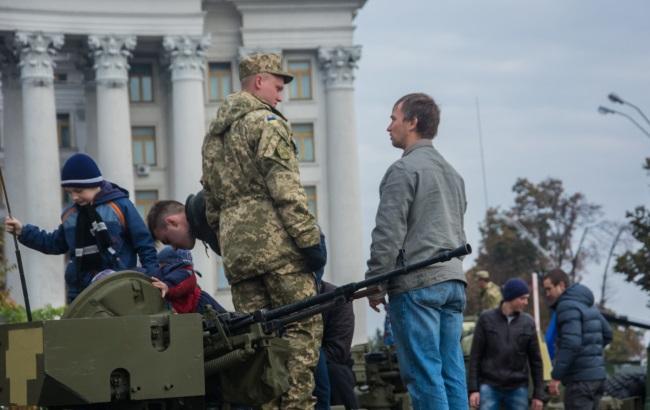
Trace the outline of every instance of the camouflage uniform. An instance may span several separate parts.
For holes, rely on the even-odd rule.
[[[485,289],[481,289],[479,295],[479,313],[483,312],[483,311],[495,308],[499,306],[502,299],[500,288],[493,282],[489,281]]]
[[[233,301],[236,311],[249,312],[263,308],[276,307],[301,300],[316,294],[314,275],[309,270],[300,249],[320,244],[320,231],[312,214],[308,211],[306,194],[300,182],[298,162],[289,124],[282,114],[250,93],[243,91],[228,96],[220,108],[204,141],[202,149],[203,165],[202,181],[206,195],[206,216],[211,227],[217,232],[227,278],[232,288]],[[322,332],[322,322],[319,314],[288,327],[283,337],[289,340],[294,352],[287,364],[290,371],[290,389],[280,400],[281,409],[308,409],[313,407],[314,401],[311,395],[314,386],[312,369],[316,365]],[[248,57],[240,64],[240,77],[265,71],[281,75],[273,71],[274,66],[279,70],[279,56],[266,54]],[[277,402],[265,408],[278,407]]]

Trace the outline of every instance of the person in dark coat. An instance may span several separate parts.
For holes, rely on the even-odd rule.
[[[324,328],[321,351],[326,357],[330,386],[330,405],[343,405],[347,409],[355,409],[359,407],[354,391],[355,380],[352,368],[351,348],[355,324],[355,319],[352,302],[348,302],[335,308],[323,312],[323,320]],[[337,286],[321,280],[319,293],[327,293],[335,290]]]
[[[595,306],[593,293],[586,287],[580,284],[571,285],[567,274],[559,269],[554,269],[543,278],[543,286],[547,300],[557,315],[556,353],[549,390],[550,394],[559,395],[559,382],[565,386],[564,407],[571,410],[597,409],[604,390],[606,375],[603,351],[605,346],[612,341],[612,330],[606,320]]]
[[[528,303],[530,292],[527,283],[517,277],[506,281],[501,291],[503,296],[499,307],[485,311],[480,316],[475,328],[471,351],[468,385],[470,393],[470,406],[484,410],[498,410],[502,404],[509,410],[529,410],[528,397],[529,371],[533,381],[532,410],[541,410],[543,406],[543,367],[534,319],[524,311]]]

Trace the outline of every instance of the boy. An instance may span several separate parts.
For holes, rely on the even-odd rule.
[[[156,275],[152,277],[153,285],[161,290],[162,297],[166,299],[177,313],[205,313],[205,305],[210,305],[218,312],[222,313],[226,311],[220,304],[198,286],[190,251],[186,250],[175,250],[170,246],[165,246],[158,254],[158,260],[160,267]]]
[[[65,277],[68,303],[72,302],[82,290],[86,288],[96,274],[106,269],[119,270],[131,269],[136,267],[138,256],[144,270],[151,275],[157,271],[156,252],[153,241],[142,219],[134,206],[128,198],[128,192],[117,185],[105,180],[94,160],[86,154],[78,153],[70,157],[65,163],[61,172],[62,187],[71,196],[73,204],[64,210],[61,223],[55,231],[49,233],[33,225],[23,225],[18,219],[5,217],[5,228],[8,232],[17,235],[19,241],[26,246],[47,254],[59,254],[68,253],[69,259],[65,271]]]

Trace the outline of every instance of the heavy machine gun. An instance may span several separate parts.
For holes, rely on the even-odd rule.
[[[287,359],[289,352],[287,341],[279,337],[284,328],[292,323],[320,313],[337,305],[366,296],[376,291],[375,287],[387,283],[393,278],[435,263],[443,262],[471,253],[471,246],[464,245],[456,249],[442,252],[426,260],[340,287],[333,291],[297,303],[268,310],[260,310],[250,314],[220,313],[210,310],[205,314],[173,314],[167,309],[158,289],[152,286],[148,277],[136,272],[119,272],[92,284],[69,306],[62,320],[3,325],[0,329],[0,406],[35,405],[53,408],[169,409],[204,408],[210,400],[258,406],[282,394],[288,387]]]

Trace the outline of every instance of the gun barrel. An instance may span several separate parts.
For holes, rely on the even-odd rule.
[[[642,322],[637,320],[631,320],[626,316],[622,316],[609,313],[605,312],[601,312],[604,318],[611,323],[621,325],[635,327],[643,329],[647,329],[650,330],[650,323],[646,322]]]
[[[317,295],[299,302],[269,310],[261,310],[232,322],[228,327],[230,331],[236,331],[242,329],[255,322],[270,321],[287,316],[340,297],[344,295],[346,301],[351,300],[356,291],[383,283],[393,278],[436,263],[446,262],[454,258],[470,254],[473,250],[469,244],[465,244],[455,249],[443,251],[432,257],[391,271],[376,275],[359,282],[354,282],[338,287],[334,291]]]

